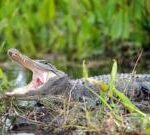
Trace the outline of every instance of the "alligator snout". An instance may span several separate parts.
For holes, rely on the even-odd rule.
[[[7,54],[10,56],[12,56],[14,54],[10,51],[9,50]]]

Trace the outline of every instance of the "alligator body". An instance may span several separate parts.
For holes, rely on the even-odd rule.
[[[68,75],[54,67],[53,65],[46,63],[47,62],[33,60],[26,56],[21,54],[18,50],[14,49],[9,49],[8,52],[9,57],[14,61],[33,72],[33,74],[31,82],[26,86],[19,88],[14,89],[13,91],[9,92],[6,93],[7,96],[27,96],[44,95],[42,96],[49,95],[59,95],[70,96],[74,99],[79,100],[83,98],[83,97],[93,99],[95,99],[96,95],[92,94],[91,89],[96,92],[100,92],[100,90],[96,85],[96,84],[89,82],[84,79],[79,79],[75,80],[68,77]],[[146,97],[150,94],[150,74],[118,74],[116,80],[116,88],[121,91],[127,93],[128,97],[138,98],[142,98],[142,99]],[[90,79],[97,80],[98,80],[107,84],[110,80],[110,75],[99,75],[101,76],[90,77]]]

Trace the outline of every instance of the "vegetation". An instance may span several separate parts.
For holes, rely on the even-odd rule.
[[[0,0],[0,59],[1,61],[5,59],[8,48],[14,47],[19,49],[28,55],[39,57],[44,54],[48,54],[55,53],[60,55],[63,54],[69,60],[82,60],[86,58],[95,58],[95,56],[103,56],[110,55],[122,57],[128,55],[133,57],[136,50],[148,48],[150,43],[150,0],[68,0],[12,0]],[[112,78],[109,85],[105,84],[102,82],[94,82],[102,89],[101,93],[97,95],[102,103],[101,108],[97,107],[96,109],[90,108],[86,102],[76,102],[60,97],[52,97],[41,99],[42,103],[46,109],[46,117],[53,119],[48,123],[44,123],[42,117],[45,112],[39,112],[33,108],[27,109],[21,108],[15,98],[2,97],[4,90],[9,88],[11,84],[8,79],[3,70],[0,67],[0,131],[5,134],[5,126],[9,113],[13,114],[16,120],[19,116],[20,117],[30,121],[33,124],[40,125],[42,128],[52,130],[56,133],[64,131],[65,133],[76,131],[75,134],[84,132],[89,133],[114,134],[148,134],[150,131],[150,118],[147,114],[140,110],[123,94],[116,89],[114,83],[117,70],[117,66],[115,62],[112,71]],[[88,75],[86,67],[84,62],[83,67],[84,70],[83,75],[87,80]],[[109,100],[113,101],[108,104]],[[121,53],[125,51],[125,55]],[[147,104],[146,109],[149,107]]]
[[[86,101],[80,102],[76,101],[72,101],[70,97],[69,98],[65,98],[61,96],[54,96],[50,95],[39,99],[40,103],[44,105],[42,108],[36,109],[32,106],[28,105],[26,110],[20,103],[22,102],[20,98],[18,101],[13,98],[4,98],[0,102],[4,107],[2,117],[5,115],[5,111],[9,110],[8,113],[13,112],[10,119],[13,124],[17,123],[17,120],[23,119],[24,122],[28,121],[30,126],[29,130],[33,128],[33,130],[38,133],[45,134],[50,132],[55,134],[60,133],[69,134],[67,133],[83,134],[87,133],[92,134],[100,134],[104,135],[111,134],[138,134],[140,135],[145,134],[149,134],[150,128],[149,129],[150,123],[150,119],[149,115],[139,110],[124,94],[120,92],[115,88],[115,84],[114,82],[116,77],[117,69],[117,64],[115,60],[114,62],[111,74],[111,79],[109,85],[104,84],[98,81],[96,83],[102,88],[107,88],[102,90],[100,94],[94,93],[98,96],[102,106],[98,106],[95,108],[93,108],[92,104]],[[6,134],[7,133],[4,125],[9,118],[5,117],[4,121],[1,119],[0,123],[1,133]],[[83,66],[83,71],[85,79],[87,79],[88,75],[86,66],[84,61]],[[35,126],[37,126],[39,130],[34,130]],[[95,93],[94,92],[91,88],[91,92]],[[25,132],[27,128],[29,127],[25,127]],[[21,128],[24,130],[24,127]],[[91,81],[90,79],[87,81]],[[108,101],[111,100],[111,102]]]
[[[150,44],[150,40],[149,36],[150,32],[150,1],[148,0],[118,0],[106,0],[108,1],[100,0],[56,0],[24,0],[26,1],[14,0],[13,2],[9,0],[0,0],[0,45],[3,45],[4,49],[3,53],[7,51],[8,48],[13,47],[19,48],[26,53],[28,53],[31,55],[38,55],[37,52],[44,53],[65,53],[68,59],[81,59],[93,56],[94,55],[104,55],[107,51],[113,50],[117,55],[120,54],[117,50],[125,46],[132,48],[131,52],[134,52],[134,48],[142,48]]]

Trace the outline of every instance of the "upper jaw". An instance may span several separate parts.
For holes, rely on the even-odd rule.
[[[56,73],[60,74],[64,73],[60,71],[60,72],[54,67],[52,65],[48,65],[37,61],[33,60],[26,56],[21,54],[18,50],[14,49],[10,49],[9,51],[8,49],[8,55],[12,60],[26,68],[32,71],[32,73],[33,73],[31,82],[27,85],[19,88],[14,89],[13,91],[9,92],[6,93],[7,96],[24,95],[30,91],[33,90],[31,91],[35,90],[35,91],[40,88],[50,79],[58,75]]]
[[[44,73],[37,72],[39,73],[33,72],[32,79],[30,83],[25,86],[13,89],[12,91],[8,92],[6,92],[6,95],[9,96],[22,96],[30,92],[31,91],[35,91],[37,90],[46,84],[48,81],[49,80],[57,75],[50,73],[52,72],[42,72]]]

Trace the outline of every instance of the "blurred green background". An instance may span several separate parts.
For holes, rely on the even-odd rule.
[[[2,61],[6,59],[6,52],[9,48],[13,47],[17,48],[28,55],[37,58],[44,57],[49,58],[53,53],[54,59],[58,57],[64,57],[65,60],[70,61],[78,61],[80,62],[84,59],[91,60],[102,60],[106,62],[106,57],[111,58],[109,59],[116,58],[120,61],[125,61],[128,65],[128,62],[133,60],[135,62],[141,50],[144,50],[144,55],[149,54],[150,40],[150,0],[12,0],[0,0],[0,60]],[[145,57],[148,60],[149,55]]]

